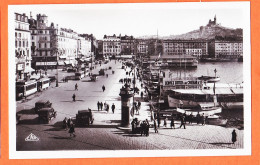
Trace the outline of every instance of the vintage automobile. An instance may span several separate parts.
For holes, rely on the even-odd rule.
[[[47,108],[43,108],[39,110],[38,111],[38,116],[39,122],[49,123],[53,118],[56,118],[57,114],[56,110],[55,112],[53,108],[49,107]]]
[[[35,113],[38,113],[39,110],[43,108],[51,108],[52,106],[52,102],[51,104],[49,100],[40,100],[35,103],[35,108],[34,109]]]
[[[87,110],[79,110],[77,115],[76,113],[76,125],[79,126],[83,126],[93,124],[94,118],[91,110],[89,109]]]

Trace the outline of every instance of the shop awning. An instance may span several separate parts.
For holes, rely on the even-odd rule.
[[[64,65],[65,65],[64,62],[65,61],[58,61],[58,65],[61,65],[59,66]]]
[[[29,67],[25,67],[24,72],[25,73],[27,73],[35,71],[33,68]]]

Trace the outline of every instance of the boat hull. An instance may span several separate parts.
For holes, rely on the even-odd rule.
[[[213,102],[197,102],[189,100],[182,100],[176,99],[168,95],[168,103],[170,108],[178,108],[176,107],[190,108],[198,106],[201,104],[210,104],[210,103],[212,104]],[[216,106],[220,106],[225,109],[242,109],[243,107],[243,102],[218,102]]]

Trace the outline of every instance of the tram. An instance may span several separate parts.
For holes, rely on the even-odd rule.
[[[16,82],[16,98],[19,98],[26,97],[33,94],[37,92],[37,81],[30,81],[26,82],[22,81],[20,82]]]
[[[50,78],[43,78],[37,81],[37,87],[38,91],[47,89],[50,85]]]

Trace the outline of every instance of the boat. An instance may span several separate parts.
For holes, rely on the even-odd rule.
[[[213,58],[208,57],[210,58],[201,58],[200,61],[203,62],[228,62],[237,61],[237,58],[219,58],[211,57]]]
[[[163,55],[158,58],[157,56],[150,56],[150,62],[151,60],[153,65],[162,68],[197,68],[198,62],[197,58],[189,55],[172,56],[168,55]]]
[[[222,86],[219,85],[219,87],[215,87],[215,82],[213,88],[208,85],[210,84],[208,84],[201,89],[173,89],[168,92],[168,103],[170,108],[174,108],[179,107],[181,106],[185,108],[189,108],[199,106],[199,104],[206,104],[213,103],[214,101],[214,95],[216,95],[218,99],[217,104],[223,108],[228,109],[243,108],[243,86],[239,85],[235,85],[222,84]]]
[[[204,114],[206,116],[211,116],[222,112],[222,108],[211,103],[207,104],[198,104],[200,105],[192,108],[190,108],[186,109],[177,107],[177,112],[182,113],[186,113],[186,115],[191,115],[189,114],[196,115],[198,112],[200,115]]]
[[[220,77],[216,76],[203,76],[203,75],[197,78],[200,80],[201,80],[205,81],[209,83],[212,83],[220,81]]]

